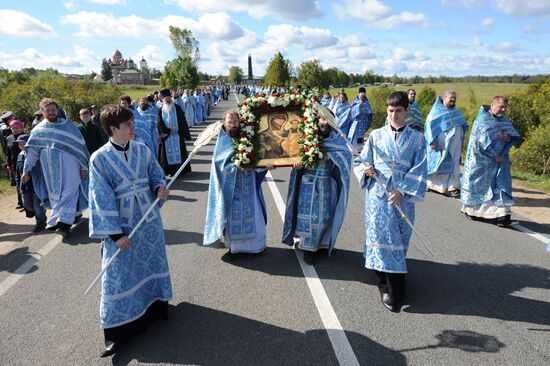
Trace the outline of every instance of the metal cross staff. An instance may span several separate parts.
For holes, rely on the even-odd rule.
[[[207,127],[204,131],[200,133],[193,145],[195,146],[193,150],[185,161],[174,175],[169,183],[168,183],[166,188],[169,188],[174,183],[176,179],[190,161],[193,156],[195,155],[199,148],[207,144],[212,138],[218,134],[220,129],[223,125],[222,121],[217,121]],[[101,271],[86,290],[84,294],[87,295],[99,280],[104,273],[120,253],[121,249],[119,248],[109,260]],[[140,220],[130,233],[128,237],[130,239],[134,236],[136,232],[159,202],[159,198],[156,198]]]
[[[364,159],[357,150],[347,139],[345,134],[341,130],[338,125],[333,116],[327,109],[317,102],[314,102],[314,109],[323,119],[327,121],[330,126],[336,130],[341,138],[345,141],[349,148],[359,159],[366,168],[370,165]],[[415,229],[413,224],[410,221],[399,205],[393,206],[397,209],[400,214],[402,219],[404,219],[409,226],[417,237],[422,243],[427,250],[432,256],[434,255],[433,251],[430,246],[420,233]],[[374,175],[371,177],[374,178],[377,184],[381,186],[387,195],[389,195],[389,192],[386,186]]]

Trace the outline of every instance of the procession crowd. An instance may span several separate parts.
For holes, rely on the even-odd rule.
[[[24,124],[6,112],[1,117],[11,131],[4,144],[22,205],[28,214],[36,217],[35,231],[54,229],[65,238],[83,210],[89,208],[89,236],[102,240],[102,263],[103,267],[120,250],[124,251],[103,274],[100,316],[106,342],[101,356],[112,355],[135,335],[144,332],[151,321],[168,318],[167,303],[173,298],[159,204],[153,209],[132,237],[130,234],[156,197],[163,203],[168,197],[166,178],[175,175],[188,156],[184,143],[192,138],[188,128],[204,122],[220,98],[227,99],[230,87],[223,85],[194,93],[163,90],[157,96],[144,97],[133,103],[128,96],[121,96],[117,104],[81,110],[78,128],[66,115],[56,101],[46,98],[41,101],[36,123],[28,135],[23,132]],[[508,151],[520,138],[505,114],[508,101],[504,96],[495,96],[489,105],[482,106],[473,124],[461,178],[460,165],[465,133],[469,125],[456,105],[456,92],[447,91],[435,101],[424,124],[413,91],[391,93],[386,100],[387,124],[369,132],[373,112],[364,88],[360,88],[351,104],[343,90],[336,95],[310,96],[321,104],[316,129],[322,140],[323,157],[314,168],[299,161],[292,166],[287,196],[282,242],[303,252],[304,261],[312,266],[318,253],[331,254],[344,219],[350,190],[350,177],[354,175],[365,194],[365,267],[377,275],[382,305],[397,313],[405,303],[407,263],[406,257],[415,219],[415,204],[422,201],[427,189],[462,200],[462,212],[471,219],[488,221],[503,226],[510,224],[512,198]],[[219,130],[212,159],[203,243],[209,245],[221,240],[233,256],[243,253],[261,253],[267,246],[267,215],[261,184],[272,164],[252,169],[240,169],[234,161],[235,147],[244,132],[243,116],[234,110],[227,110]],[[233,90],[251,96],[277,98],[292,90],[238,84]],[[45,208],[51,208],[50,218],[45,218]],[[191,171],[190,163],[183,173]],[[353,150],[361,151],[353,158]]]

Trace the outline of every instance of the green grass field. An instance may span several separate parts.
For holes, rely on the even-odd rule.
[[[493,96],[498,95],[507,95],[511,92],[518,89],[526,88],[529,84],[499,83],[452,83],[432,84],[428,83],[426,84],[417,84],[410,86],[399,86],[389,87],[393,90],[399,91],[400,90],[405,91],[410,88],[416,89],[417,95],[423,89],[427,87],[431,87],[441,96],[445,90],[454,90],[457,94],[457,107],[462,108],[469,104],[470,88],[472,89],[479,104],[489,104]],[[357,94],[358,87],[344,89],[351,103]],[[367,86],[367,96],[369,96],[369,92],[375,88],[380,88],[377,86]],[[340,88],[330,90],[332,94],[336,93]]]
[[[124,94],[130,95],[129,96],[133,99],[131,100],[135,100],[153,93],[155,91],[160,91],[161,89],[160,85],[125,85],[120,87],[123,89]]]

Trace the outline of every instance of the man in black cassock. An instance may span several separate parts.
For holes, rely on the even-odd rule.
[[[180,106],[174,103],[169,89],[160,90],[159,96],[162,101],[162,106],[158,111],[158,127],[161,138],[161,142],[159,148],[159,162],[163,169],[166,175],[174,175],[182,164],[188,158],[188,153],[185,145],[185,141],[191,141],[190,131],[183,111]],[[182,175],[191,171],[191,166],[189,163],[183,170]]]

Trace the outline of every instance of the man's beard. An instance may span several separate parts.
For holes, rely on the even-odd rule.
[[[144,104],[140,106],[141,110],[145,111],[146,110],[147,110],[149,106],[146,104]]]
[[[58,115],[47,115],[45,118],[50,122],[56,122],[58,119]]]
[[[163,102],[162,110],[167,113],[170,113],[172,110],[174,106],[174,103],[172,102]]]
[[[240,127],[237,127],[229,129],[228,133],[230,137],[235,138],[239,138],[240,136]]]

